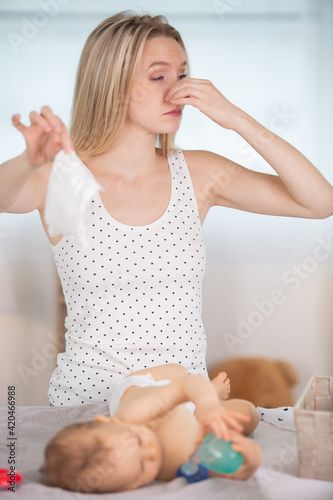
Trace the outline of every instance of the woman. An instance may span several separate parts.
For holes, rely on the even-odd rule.
[[[67,305],[66,333],[66,352],[59,354],[57,367],[50,382],[49,399],[53,405],[69,405],[107,400],[117,379],[139,369],[170,362],[185,365],[189,372],[205,374],[206,339],[201,319],[201,288],[205,262],[201,226],[210,207],[220,205],[258,213],[298,217],[323,218],[333,214],[333,189],[309,161],[293,147],[269,131],[244,112],[232,104],[209,81],[188,78],[188,59],[180,34],[162,18],[121,13],[102,22],[89,36],[81,56],[74,95],[70,136],[61,120],[46,106],[38,113],[30,113],[31,126],[26,127],[14,115],[13,123],[25,138],[28,147],[23,154],[3,164],[0,170],[0,210],[18,214],[38,209],[53,250]],[[53,159],[59,150],[71,151],[73,146],[80,160],[105,190],[91,201],[88,218],[90,248],[86,250],[61,235],[50,237],[44,218],[46,191]],[[179,151],[174,148],[174,135],[179,128],[183,107],[187,104],[194,106],[219,125],[237,132],[271,165],[278,175],[270,175],[254,172],[209,151]]]

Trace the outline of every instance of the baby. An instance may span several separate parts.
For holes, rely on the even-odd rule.
[[[174,479],[178,468],[190,458],[206,434],[213,431],[217,437],[233,442],[233,449],[244,455],[243,465],[235,472],[223,477],[245,479],[251,476],[261,463],[261,448],[253,440],[244,436],[251,433],[258,425],[258,413],[252,404],[243,400],[227,400],[230,390],[230,383],[225,373],[221,373],[211,382],[202,375],[190,375],[182,365],[168,364],[135,372],[121,381],[110,401],[111,417],[96,416],[94,421],[70,425],[59,432],[46,447],[44,471],[50,485],[81,492],[111,492],[135,489],[148,484],[155,479],[165,481]],[[209,471],[210,477],[223,475]]]

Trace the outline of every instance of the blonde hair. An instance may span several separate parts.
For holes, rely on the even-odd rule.
[[[167,19],[163,16],[139,15],[126,11],[117,14],[105,20],[93,30],[86,42],[80,60],[77,73],[72,110],[70,130],[71,139],[77,154],[98,155],[111,147],[124,123],[135,73],[141,57],[145,42],[149,39],[161,36],[173,38],[180,46],[187,62],[188,58],[182,38],[176,29],[169,25]],[[165,155],[175,148],[175,133],[170,134],[156,134],[156,142]]]

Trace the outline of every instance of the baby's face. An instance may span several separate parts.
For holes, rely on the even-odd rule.
[[[121,422],[113,423],[106,423],[94,431],[100,433],[101,437],[106,448],[110,448],[109,452],[105,451],[106,459],[103,469],[102,490],[106,492],[136,489],[153,481],[157,476],[162,464],[163,450],[162,446],[154,432],[145,426],[130,424]]]

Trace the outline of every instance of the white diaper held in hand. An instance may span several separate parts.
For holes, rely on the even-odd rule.
[[[48,227],[49,235],[52,237],[60,234],[73,240],[85,247],[89,246],[87,235],[86,213],[88,208],[89,203],[93,197],[102,187],[98,184],[90,171],[81,161],[75,153],[67,154],[61,150],[56,156],[53,163],[48,185],[47,192],[44,216]]]

